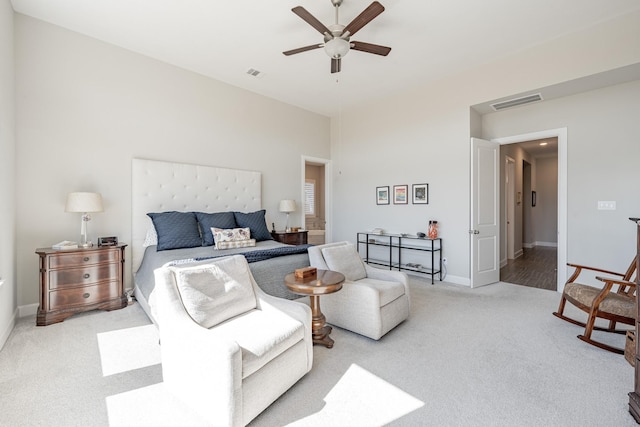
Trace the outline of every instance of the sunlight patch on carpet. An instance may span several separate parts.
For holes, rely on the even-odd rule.
[[[103,376],[108,376],[137,369],[160,364],[161,362],[158,331],[154,324],[112,331],[97,334],[98,343],[100,354]]]
[[[109,423],[109,427],[128,426],[138,426],[171,427],[175,426],[206,427],[205,423],[179,400],[165,391],[163,382],[149,386],[106,397],[106,403]]]
[[[423,406],[424,402],[417,399],[402,390],[353,363],[324,399],[325,405],[319,412],[290,424],[290,426],[324,426],[328,425],[337,426],[383,426]]]

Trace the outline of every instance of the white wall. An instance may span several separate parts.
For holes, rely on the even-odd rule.
[[[531,131],[567,127],[568,175],[568,262],[599,266],[616,271],[624,271],[635,254],[635,226],[627,218],[640,214],[640,199],[634,187],[640,180],[640,169],[637,165],[640,154],[638,113],[640,109],[640,80],[554,100],[484,116],[483,127],[486,138],[523,134]],[[617,201],[617,211],[597,211],[597,200]],[[543,174],[544,162],[538,161],[538,180]],[[544,203],[544,194],[538,194],[539,203]]]
[[[34,250],[64,239],[79,240],[80,215],[64,213],[65,194],[72,191],[96,191],[102,193],[106,212],[93,215],[88,232],[93,236],[116,235],[122,242],[128,242],[131,234],[131,158],[136,157],[262,171],[263,206],[267,211],[267,222],[283,223],[285,218],[277,210],[279,200],[286,198],[299,199],[301,180],[300,160],[302,155],[329,158],[330,123],[326,117],[290,106],[25,16],[17,14],[15,20],[17,114],[17,203],[18,304],[23,305],[38,303],[38,263]],[[127,286],[131,286],[129,270]]]
[[[461,70],[459,74],[423,87],[418,87],[366,107],[343,112],[339,119],[333,120],[332,145],[334,165],[334,239],[355,241],[356,232],[379,227],[391,231],[412,233],[425,230],[429,219],[439,220],[445,255],[448,259],[448,280],[468,284],[469,276],[469,202],[470,198],[469,169],[470,156],[469,139],[472,131],[477,132],[477,119],[470,114],[469,106],[640,62],[640,12],[525,50],[517,54],[475,69]],[[429,182],[430,201],[429,205],[376,206],[374,196],[375,186],[420,183]],[[555,119],[538,123],[532,120],[525,126],[490,128],[485,131],[485,136],[501,136],[563,126],[581,126],[583,121],[590,121],[595,127],[602,124],[593,117],[583,118],[575,117],[575,122],[568,122],[566,113],[558,114],[554,109]],[[630,149],[628,141],[615,137],[606,139],[606,158],[626,156]],[[570,247],[586,246],[584,237],[592,227],[588,221],[571,224]],[[588,149],[572,145],[570,152],[572,166],[590,157]],[[570,192],[593,192],[593,187],[572,178],[575,166],[569,172]],[[613,117],[620,109],[601,102],[593,114],[611,109]],[[617,176],[604,179],[605,187],[622,184]],[[582,207],[571,202],[571,216],[578,216]],[[638,112],[638,104],[629,93],[625,99],[627,106],[631,103]],[[621,245],[627,236],[619,233],[611,239]],[[636,124],[626,128],[625,132],[638,135]],[[541,111],[547,111],[545,102],[540,104]]]
[[[0,287],[0,347],[1,349],[13,327],[17,308],[17,284],[15,270],[15,171],[14,167],[15,151],[14,116],[15,104],[14,89],[13,11],[9,0],[0,0],[0,202],[0,281],[4,282]]]

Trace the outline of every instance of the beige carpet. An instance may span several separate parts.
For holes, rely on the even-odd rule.
[[[459,286],[412,279],[412,311],[410,319],[377,342],[334,327],[335,348],[314,347],[314,369],[251,423],[251,427],[284,426],[637,426],[628,411],[628,393],[633,387],[633,368],[621,357],[588,345],[575,338],[580,329],[550,315],[557,307],[559,295],[554,292],[501,283],[474,290]],[[157,333],[137,304],[118,311],[85,313],[46,327],[35,327],[35,318],[21,319],[0,354],[0,426],[195,426],[202,425],[186,408],[163,389]],[[624,336],[611,337],[621,347],[624,343]]]

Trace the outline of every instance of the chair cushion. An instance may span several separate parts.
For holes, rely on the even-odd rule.
[[[241,348],[242,354],[242,379],[246,378],[304,338],[304,324],[278,310],[266,311],[255,309],[234,318],[215,327],[216,331],[231,340],[236,341]]]
[[[327,247],[322,249],[322,254],[329,269],[343,274],[347,280],[354,281],[360,280],[366,277],[366,271],[362,260],[356,250],[354,244],[347,244],[345,245],[333,246]]]
[[[378,291],[380,300],[380,306],[382,307],[395,300],[405,294],[405,288],[403,284],[399,282],[388,281],[366,278],[358,281],[358,285],[365,285]],[[344,284],[348,287],[348,282]]]
[[[244,256],[229,257],[219,258],[207,264],[199,264],[194,266],[184,265],[169,267],[174,273],[178,290],[185,308],[189,315],[198,323],[205,328],[209,328],[256,307],[256,301],[249,269]]]
[[[636,318],[636,304],[634,299],[629,297],[612,292],[610,292],[601,303],[598,310],[605,313],[613,314],[629,318]],[[565,285],[564,292],[569,299],[572,299],[585,305],[590,307],[602,289],[574,282]]]

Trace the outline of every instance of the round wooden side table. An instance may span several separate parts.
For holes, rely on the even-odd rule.
[[[312,335],[314,344],[321,344],[329,348],[333,348],[334,340],[329,337],[333,327],[326,324],[326,319],[320,308],[320,296],[336,292],[340,290],[345,279],[344,275],[335,271],[318,269],[316,277],[305,279],[297,279],[294,273],[290,273],[285,276],[285,283],[291,292],[301,295],[308,295],[310,298],[310,305],[312,312]]]

